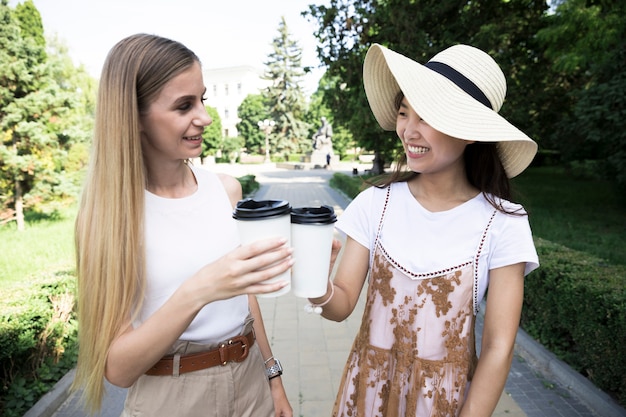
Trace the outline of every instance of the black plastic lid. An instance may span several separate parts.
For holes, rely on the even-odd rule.
[[[332,207],[325,205],[318,207],[309,207],[293,208],[291,211],[291,223],[298,224],[333,224],[337,219]]]
[[[258,201],[251,199],[245,199],[238,202],[234,211],[233,212],[233,218],[239,220],[256,220],[285,215],[290,213],[291,208],[288,202],[283,200],[266,200]]]

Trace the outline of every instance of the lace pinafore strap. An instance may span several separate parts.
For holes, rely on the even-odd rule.
[[[381,251],[394,267],[400,270],[404,273],[414,278],[423,278],[432,277],[448,273],[465,267],[469,265],[473,265],[473,312],[475,316],[478,312],[480,307],[478,302],[479,286],[479,262],[489,230],[498,211],[494,209],[484,229],[476,250],[473,260],[437,271],[417,274],[407,269],[397,262],[390,256],[382,245],[379,246],[380,236],[391,195],[391,186],[388,185],[382,212],[379,220],[373,248],[370,252],[370,268],[374,263],[374,258],[377,250]]]

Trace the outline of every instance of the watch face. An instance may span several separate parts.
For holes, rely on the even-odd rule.
[[[283,370],[281,365],[280,362],[276,359],[274,359],[275,363],[270,367],[266,369],[266,373],[268,377],[270,379],[277,376],[282,375]]]

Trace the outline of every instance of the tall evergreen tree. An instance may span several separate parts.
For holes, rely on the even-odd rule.
[[[89,101],[82,98],[92,90],[85,77],[78,77],[79,71],[66,67],[68,61],[56,56],[49,57],[41,40],[43,30],[39,13],[30,1],[20,5],[14,10],[3,0],[0,6],[0,127],[2,134],[0,144],[0,222],[17,221],[18,231],[25,227],[25,212],[30,211],[48,215],[58,212],[61,205],[77,195],[79,177],[67,174],[67,166],[80,169],[85,156],[89,114]]]
[[[271,85],[263,91],[263,95],[270,109],[270,116],[276,124],[270,139],[270,147],[273,153],[285,154],[302,152],[311,146],[307,137],[308,126],[302,121],[306,110],[306,103],[303,89],[301,85],[304,75],[304,71],[302,67],[302,51],[297,41],[293,40],[289,32],[285,18],[281,17],[278,29],[278,35],[273,40],[272,46],[273,50],[268,57],[264,78],[271,81]]]
[[[41,17],[32,0],[26,0],[25,2],[17,5],[14,12],[21,30],[22,36],[23,38],[28,39],[40,47],[41,56],[38,57],[38,60],[42,61],[46,59],[46,54],[45,50],[46,44],[44,33],[43,25]]]

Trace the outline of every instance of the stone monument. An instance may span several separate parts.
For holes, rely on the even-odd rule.
[[[311,153],[311,164],[316,167],[323,167],[327,168],[331,166],[331,161],[336,160],[333,150],[332,139],[333,134],[332,125],[328,123],[326,117],[322,117],[321,122],[322,124],[316,133],[312,136],[313,144],[312,143],[313,150]]]

